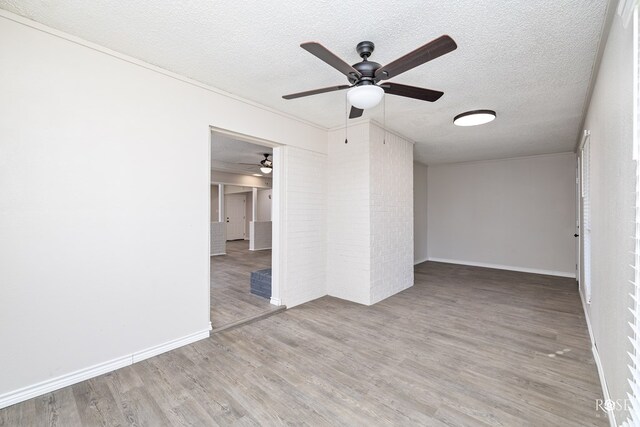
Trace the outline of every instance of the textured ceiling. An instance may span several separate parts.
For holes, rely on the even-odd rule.
[[[234,173],[245,174],[261,174],[259,162],[264,159],[263,153],[273,153],[271,148],[233,139],[223,135],[213,132],[211,142],[211,165],[212,170]]]
[[[458,50],[392,79],[396,82],[445,91],[445,95],[435,104],[386,95],[386,126],[415,141],[416,159],[428,164],[571,151],[576,141],[606,9],[607,0],[545,0],[479,1],[405,0],[397,3],[379,0],[302,2],[291,0],[264,2],[193,0],[186,2],[163,0],[0,0],[2,8],[106,47],[326,127],[337,127],[344,123],[345,92],[337,92],[289,101],[281,99],[282,94],[346,83],[345,77],[299,47],[301,41],[318,41],[352,64],[359,60],[354,45],[365,39],[377,44],[371,60],[384,64],[443,34],[449,34],[458,44]],[[453,127],[452,118],[460,112],[482,108],[496,109],[499,117],[492,124],[473,128]],[[382,105],[364,114],[383,123]]]

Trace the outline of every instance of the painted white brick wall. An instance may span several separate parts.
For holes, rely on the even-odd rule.
[[[413,143],[390,133],[385,133],[382,128],[372,123],[370,129],[369,145],[370,175],[370,216],[371,250],[371,288],[370,303],[373,304],[413,285],[414,281],[413,268]]]
[[[226,254],[226,224],[223,222],[211,222],[210,227],[210,255],[222,255]]]
[[[366,122],[348,127],[348,144],[344,144],[344,128],[330,132],[328,140],[327,215],[327,290],[329,295],[368,305],[379,301],[413,285],[413,146],[410,142],[391,134],[387,134],[386,143],[383,142],[383,130],[375,124]]]
[[[250,224],[250,250],[254,250],[271,249],[272,245],[272,221],[251,221]]]
[[[329,295],[364,304],[370,304],[370,229],[369,218],[370,200],[369,151],[369,123],[363,123],[348,127],[348,144],[344,144],[345,136],[344,128],[329,133],[328,148],[328,170],[327,183],[328,187],[327,238],[327,290]]]
[[[281,299],[289,308],[326,295],[326,219],[327,193],[326,189],[327,155],[288,146],[282,148],[283,171],[287,197],[285,210],[281,222],[284,247],[284,262],[282,266]]]

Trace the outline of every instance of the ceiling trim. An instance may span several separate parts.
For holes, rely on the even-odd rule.
[[[371,124],[376,126],[382,130],[390,134],[405,140],[409,142],[413,145],[416,145],[415,141],[405,136],[398,132],[385,127],[377,121],[373,119],[369,118],[360,118],[358,119],[351,119],[346,127],[348,132],[348,128],[362,124]],[[337,131],[345,129],[345,126],[339,126],[328,129],[329,132]]]
[[[283,146],[284,145],[269,140],[240,133],[234,131],[216,127],[214,126],[210,126],[211,131],[237,140],[245,142],[259,145],[267,147],[274,148]]]
[[[499,162],[515,160],[528,159],[549,157],[567,155],[576,156],[576,153],[572,151],[563,151],[565,152],[549,153],[540,154],[525,156],[519,156],[502,158],[494,159],[474,160],[454,162],[449,162],[426,164],[420,162],[414,161],[414,163],[419,163],[424,165],[430,168],[434,167],[455,165],[462,164],[478,164]]]
[[[352,127],[360,124],[369,123],[371,122],[371,119],[366,117],[360,117],[362,118],[353,119],[349,119],[348,124],[347,122],[346,126],[342,124],[328,129],[329,132],[335,131],[343,129]]]
[[[256,102],[241,97],[170,71],[107,48],[37,22],[5,10],[0,8],[0,17],[51,35],[79,45],[105,54],[115,58],[183,82],[217,94],[243,103],[261,109],[315,128],[321,130],[328,131],[328,129],[322,126]]]
[[[415,141],[405,136],[398,132],[389,129],[384,127],[384,126],[377,121],[373,119],[370,119],[370,123],[376,126],[387,133],[393,135],[406,141],[411,143],[412,145],[416,145]]]
[[[591,72],[591,76],[582,111],[582,116],[574,148],[574,152],[577,152],[583,138],[583,131],[589,106],[590,106],[602,59],[616,10],[615,4],[618,0],[608,0],[607,7],[599,41],[595,60]]]

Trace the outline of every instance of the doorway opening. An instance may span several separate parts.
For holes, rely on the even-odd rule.
[[[272,211],[277,208],[275,197],[279,192],[273,190],[273,176],[279,165],[273,159],[277,145],[223,130],[211,128],[210,253],[210,300],[212,329],[218,330],[283,310],[283,308],[271,302],[279,300],[272,295],[278,295],[278,283],[272,279],[273,219]]]

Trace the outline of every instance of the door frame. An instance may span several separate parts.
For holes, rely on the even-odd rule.
[[[590,140],[591,134],[590,130],[584,130],[583,135],[577,148],[576,154],[578,161],[578,176],[577,180],[578,198],[577,220],[579,224],[579,237],[578,266],[577,279],[579,276],[579,289],[584,299],[585,304],[591,304],[591,271],[585,271],[585,253],[586,255],[585,246],[586,233],[589,232],[586,227],[584,221],[584,215],[583,190],[584,181],[583,177],[584,173],[584,160],[582,156],[585,144]],[[591,262],[587,263],[590,267]],[[588,284],[589,289],[586,288]],[[591,173],[590,169],[588,172]]]
[[[209,125],[209,172],[211,168],[211,156],[212,138],[214,133],[242,141],[272,148],[273,169],[271,175],[272,187],[272,258],[271,262],[272,272],[272,294],[270,303],[277,306],[285,305],[285,298],[284,271],[286,267],[285,247],[286,243],[283,233],[284,229],[282,224],[286,211],[286,200],[287,194],[286,189],[284,152],[286,146],[273,141]],[[209,236],[210,241],[210,222],[208,222]],[[210,175],[207,184],[211,185]],[[210,272],[208,268],[209,279],[210,283]],[[210,199],[210,190],[207,195]]]
[[[228,214],[228,201],[227,197],[231,197],[231,199],[237,198],[243,200],[242,207],[242,214],[243,212],[242,221],[242,240],[246,240],[247,231],[246,222],[246,207],[247,201],[246,203],[247,198],[245,193],[233,193],[231,194],[224,194],[223,196],[225,199],[224,205],[225,207],[225,215],[227,218],[227,223],[229,222],[227,212]],[[228,234],[227,230],[227,241],[230,241]],[[239,239],[230,239],[233,240],[241,240]]]

